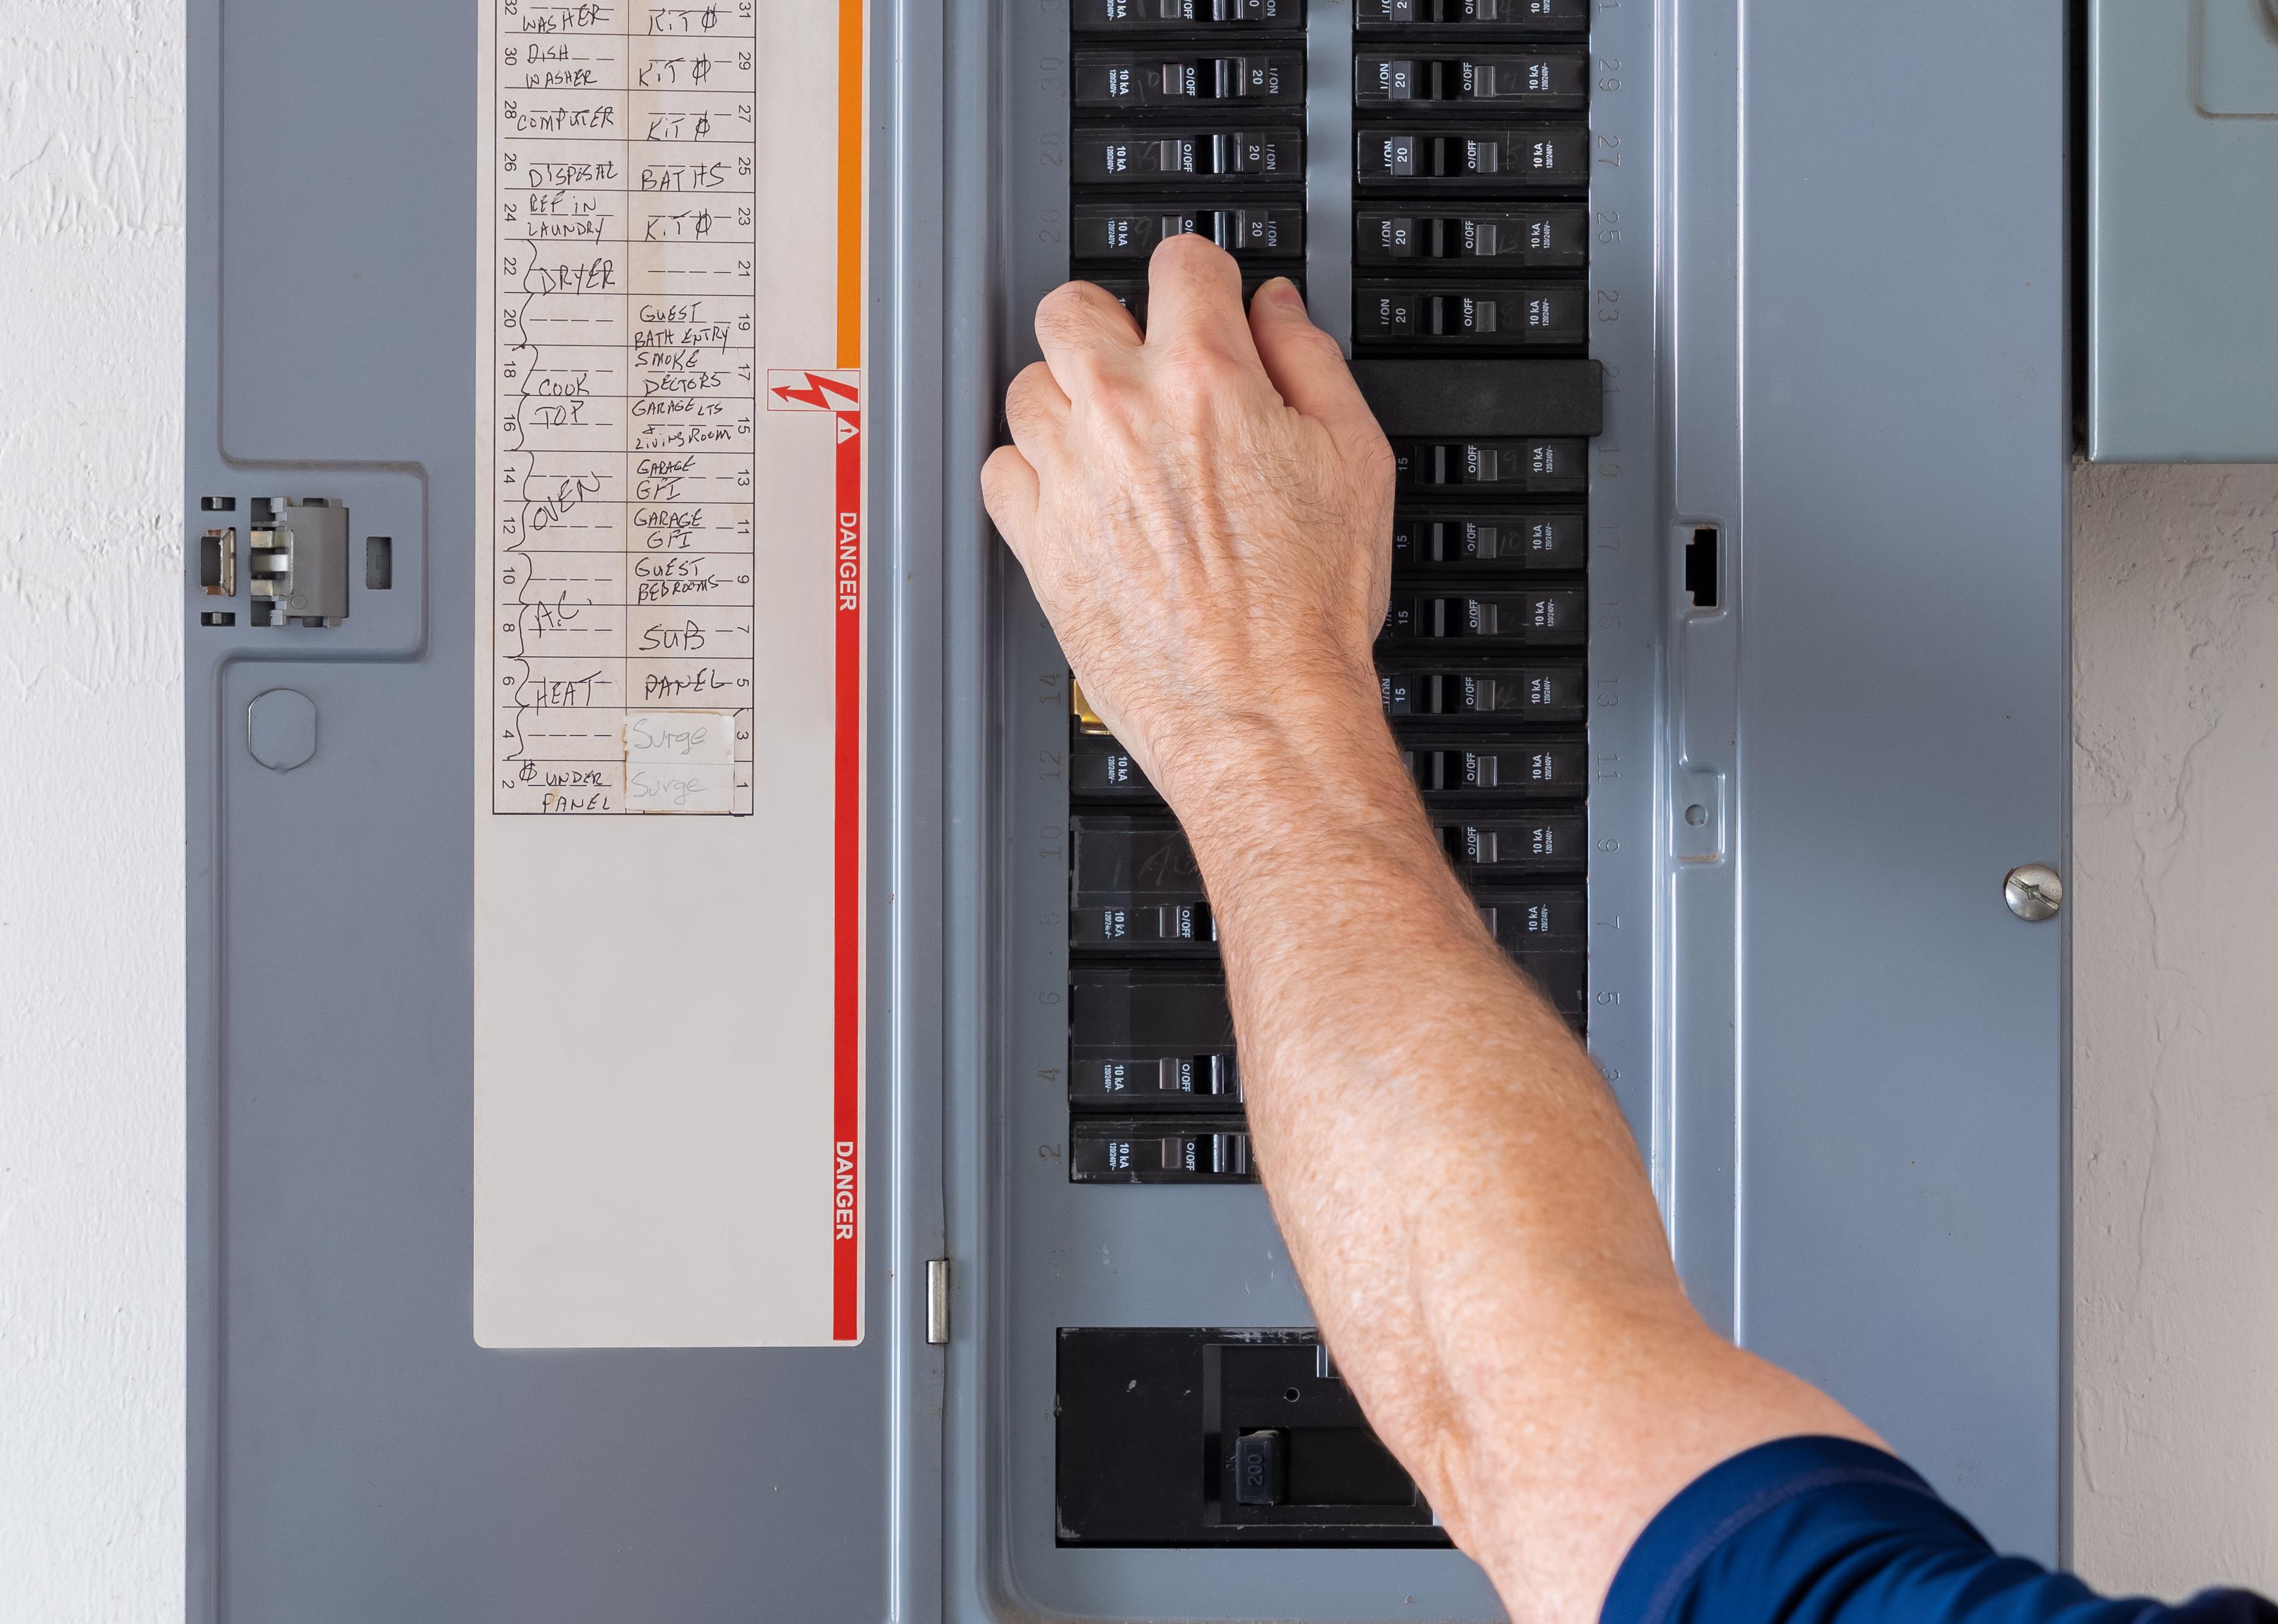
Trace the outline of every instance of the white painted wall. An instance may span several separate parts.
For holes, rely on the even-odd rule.
[[[181,911],[178,613],[182,67],[180,0],[7,0],[0,8],[0,1619],[41,1624],[133,1624],[181,1616]],[[2076,983],[2077,1551],[2091,1579],[2171,1595],[2220,1578],[2278,1590],[2278,471],[2087,470],[2079,480],[2075,552],[2076,837],[2071,886]]]
[[[178,597],[182,207],[182,26],[176,0],[0,0],[0,1620],[19,1624],[129,1624],[180,1619],[182,1586],[182,940]]]
[[[2075,483],[2075,846],[2069,890],[2075,960],[2075,1561],[2094,1582],[2171,1596],[2222,1580],[2278,1594],[2278,469],[2084,468]]]

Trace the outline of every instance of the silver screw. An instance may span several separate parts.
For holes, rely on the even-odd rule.
[[[2054,916],[2062,906],[2064,887],[2061,877],[2053,868],[2037,862],[2013,868],[2005,877],[2004,896],[2009,909],[2018,917],[2028,922],[2042,922]]]

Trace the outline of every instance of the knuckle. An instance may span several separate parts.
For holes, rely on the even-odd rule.
[[[1048,344],[1056,341],[1069,343],[1087,333],[1092,323],[1077,284],[1065,284],[1046,295],[1037,306],[1035,322],[1037,336]]]
[[[1011,447],[998,447],[984,462],[981,473],[981,482],[984,496],[993,507],[998,504],[998,499],[1013,494],[1018,484],[1013,466],[1020,454]]]
[[[1170,267],[1212,272],[1234,265],[1233,257],[1209,238],[1198,234],[1183,232],[1165,238],[1154,250],[1154,257]]]
[[[1071,281],[1054,289],[1039,303],[1034,325],[1038,337],[1045,345],[1079,351],[1091,346],[1109,332],[1112,322],[1129,319],[1120,303],[1104,289],[1092,283]]]
[[[1041,372],[1050,375],[1040,362],[1024,368],[1015,378],[1005,392],[1007,414],[1034,414],[1043,406],[1043,390],[1047,379],[1037,376]]]
[[[1221,392],[1247,377],[1248,368],[1229,349],[1209,335],[1189,333],[1164,342],[1159,356],[1166,382],[1182,392],[1194,391],[1213,394]]]

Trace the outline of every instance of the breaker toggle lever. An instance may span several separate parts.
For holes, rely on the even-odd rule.
[[[1072,106],[1079,110],[1136,110],[1241,103],[1266,105],[1300,105],[1303,99],[1303,55],[1294,51],[1167,57],[1143,53],[1079,50],[1074,59]]]

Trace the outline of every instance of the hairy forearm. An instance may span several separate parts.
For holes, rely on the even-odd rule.
[[[1571,1398],[1574,1378],[1553,1351],[1602,1362],[1608,1326],[1626,1317],[1661,1330],[1688,1314],[1677,1289],[1639,1155],[1610,1094],[1555,1011],[1505,961],[1437,846],[1371,693],[1356,701],[1309,705],[1288,730],[1265,731],[1206,764],[1182,762],[1171,792],[1196,847],[1218,919],[1238,1028],[1253,1140],[1282,1227],[1326,1334],[1380,1431],[1418,1473],[1437,1511],[1485,1559],[1495,1540],[1478,1506],[1502,1495],[1513,1471],[1549,1477],[1575,1467],[1555,1429],[1514,1429],[1511,1419]]]

